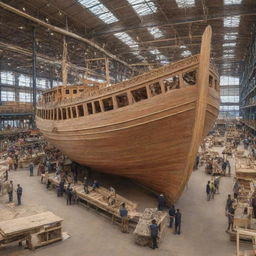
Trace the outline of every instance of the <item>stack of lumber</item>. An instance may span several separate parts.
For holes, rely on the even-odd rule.
[[[22,168],[27,168],[29,166],[30,162],[33,162],[34,164],[38,164],[41,159],[42,159],[45,154],[46,153],[40,152],[39,153],[33,154],[28,154],[23,157],[19,159],[19,167]]]
[[[208,150],[204,152],[201,152],[200,155],[200,162],[203,164],[205,164],[214,159],[218,157],[220,157],[218,152],[216,151],[212,151]]]
[[[0,222],[0,245],[6,245],[13,242],[19,242],[25,240],[29,248],[31,249],[52,243],[56,241],[62,240],[61,224],[63,219],[55,215],[51,212],[47,211],[47,212],[40,213],[35,215],[8,220]]]
[[[160,242],[162,240],[167,229],[167,219],[168,221],[167,213],[162,211],[158,211],[157,208],[146,208],[139,220],[139,221],[134,231],[136,244],[138,244],[142,246],[150,245],[151,241],[151,237],[150,230],[149,226],[152,224],[152,220],[155,219],[159,228],[159,233],[158,237]]]
[[[248,178],[255,179],[256,177],[256,165],[255,161],[252,161],[248,158],[236,158],[235,165],[236,176],[240,178]]]

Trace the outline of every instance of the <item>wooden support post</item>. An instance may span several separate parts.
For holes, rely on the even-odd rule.
[[[102,100],[99,99],[100,109],[101,107],[101,112],[102,112],[106,111],[104,110],[104,106]]]
[[[93,112],[94,115],[96,113],[95,102],[93,100],[92,104],[92,108]]]
[[[149,89],[150,85],[146,85],[146,87],[147,95],[148,99],[152,97],[150,87]]]
[[[110,84],[110,80],[109,69],[109,59],[107,58],[105,58],[105,68],[106,80],[107,84]]]
[[[67,47],[66,38],[64,35],[63,40],[63,51],[62,66],[62,81],[64,86],[68,85],[67,84],[68,71],[67,68],[68,70],[67,61]]]
[[[87,106],[86,102],[85,104],[83,104],[84,113],[85,117],[87,115],[89,115],[87,107]]]
[[[159,82],[160,84],[162,94],[163,93],[165,92],[165,88],[164,83],[162,78]]]
[[[116,96],[115,94],[112,99],[113,99],[113,107],[114,109],[118,109],[117,101]]]
[[[129,105],[130,105],[134,103],[132,94],[130,90],[128,92],[127,90],[127,94]]]
[[[179,75],[179,80],[180,88],[185,88],[185,85],[182,74],[181,72]]]
[[[61,120],[63,120],[63,113],[62,108],[60,108],[61,116]]]

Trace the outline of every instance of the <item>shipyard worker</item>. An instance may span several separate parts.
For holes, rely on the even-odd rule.
[[[225,209],[226,214],[227,216],[228,212],[232,205],[233,201],[231,198],[231,195],[229,194],[226,202]]]
[[[72,197],[73,196],[72,193],[73,189],[71,187],[71,183],[69,183],[66,191],[67,195],[67,206],[68,204],[71,205]]]
[[[180,235],[181,221],[181,214],[178,208],[175,215],[175,234],[176,234]]]
[[[209,180],[206,186],[207,202],[208,201],[211,199],[211,193],[210,182]]]
[[[21,205],[21,198],[23,190],[21,186],[20,185],[19,183],[17,186],[16,194],[17,192],[17,197],[18,205]]]
[[[216,194],[219,194],[219,187],[220,181],[220,177],[215,177],[214,181],[214,185]]]
[[[223,160],[222,167],[222,171],[224,176],[226,176],[226,172],[227,162]]]
[[[168,212],[170,217],[170,221],[169,226],[171,229],[173,226],[173,222],[175,215],[175,209],[174,205],[171,205],[170,209],[169,207],[169,212]]]
[[[61,196],[62,198],[64,190],[65,180],[62,178],[59,184],[59,196]]]
[[[7,190],[9,198],[9,202],[12,202],[13,200],[13,182],[11,179],[8,185]]]
[[[196,159],[196,169],[198,169],[200,161],[200,157],[199,154],[197,154]]]
[[[127,211],[125,203],[122,203],[120,207],[119,212],[121,219],[121,231],[124,233],[128,233],[128,209]]]
[[[160,194],[158,197],[158,210],[161,211],[164,209],[165,203],[165,198],[163,194]]]
[[[157,224],[155,219],[153,219],[152,222],[153,223],[149,226],[150,230],[151,237],[152,241],[152,249],[158,248],[158,246],[157,241],[159,228]]]
[[[229,160],[226,160],[226,165],[228,169],[228,175],[230,178],[231,174],[231,166]]]
[[[92,187],[93,191],[94,190],[97,188],[99,188],[99,182],[96,180],[94,180]]]
[[[30,176],[33,176],[34,165],[32,161],[31,161],[29,165]]]
[[[234,198],[237,198],[238,193],[240,188],[240,184],[238,180],[239,179],[237,179],[234,184],[233,187]]]
[[[230,209],[228,211],[228,227],[226,231],[226,232],[230,232],[229,231],[231,227],[231,231],[234,231],[233,226],[234,218],[235,208],[234,210],[233,205],[231,205]]]
[[[84,184],[83,182],[84,188],[84,190],[85,194],[89,194],[88,181],[87,177],[85,175],[84,180]]]
[[[213,180],[212,182],[211,180],[210,187],[210,193],[211,199],[214,199],[214,197],[216,190],[214,184]]]

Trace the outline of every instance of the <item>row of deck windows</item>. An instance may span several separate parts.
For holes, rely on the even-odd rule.
[[[114,109],[124,107],[133,103],[141,101],[160,94],[163,92],[161,91],[167,92],[167,91],[180,88],[180,80],[178,75],[169,78],[163,79],[162,83],[156,82],[150,85],[117,95],[100,100],[97,100],[92,102],[76,105],[78,106],[69,107],[57,108],[49,110],[38,110],[37,115],[43,119],[56,120],[63,120],[80,117],[97,113],[103,112],[110,111]],[[191,72],[187,72],[183,77],[183,86],[192,86],[196,84],[196,70]],[[209,86],[217,88],[217,82],[216,79],[213,85],[213,78],[211,75],[209,78]]]

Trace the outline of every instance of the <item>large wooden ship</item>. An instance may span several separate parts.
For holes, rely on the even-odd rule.
[[[99,171],[127,177],[145,185],[157,192],[164,193],[169,202],[175,202],[181,194],[192,171],[199,146],[201,142],[213,125],[218,114],[219,102],[219,80],[218,75],[214,67],[210,62],[211,27],[209,25],[203,34],[200,54],[164,66],[115,85],[108,86],[89,81],[82,85],[60,86],[45,92],[37,107],[37,125],[46,138],[74,161]]]

